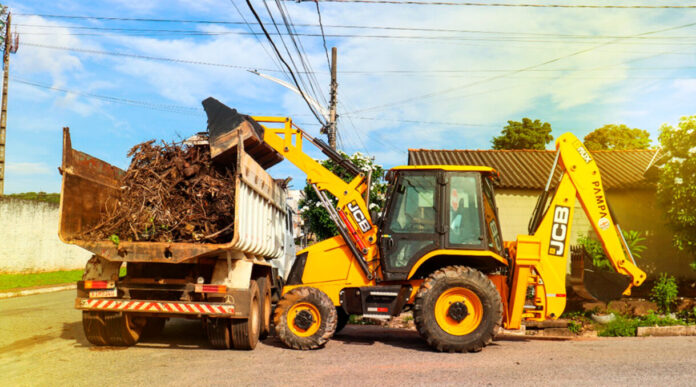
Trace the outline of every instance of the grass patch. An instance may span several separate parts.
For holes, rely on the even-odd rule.
[[[21,274],[0,274],[0,290],[48,285],[53,285],[70,283],[74,283],[82,279],[83,270],[74,270],[70,271],[60,271],[39,273]],[[125,276],[126,272],[125,266],[120,269],[119,276]]]
[[[57,284],[74,283],[82,278],[83,270],[74,270],[70,271],[61,271],[40,273],[22,274],[6,274],[0,275],[0,290],[18,288]]]
[[[43,202],[59,204],[60,200],[60,193],[32,192],[26,192],[24,193],[19,193],[15,194],[5,195],[7,197],[22,199],[27,200],[31,200]]]
[[[598,333],[599,336],[608,337],[620,337],[635,336],[638,327],[655,326],[664,326],[687,325],[687,322],[679,318],[676,319],[668,316],[660,316],[651,311],[646,316],[634,318],[630,318],[625,316],[617,315],[615,319],[608,324],[602,326]]]

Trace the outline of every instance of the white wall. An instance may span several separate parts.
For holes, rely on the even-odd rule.
[[[6,197],[0,199],[0,273],[40,272],[47,271],[83,269],[91,254],[85,250],[76,246],[64,244],[58,237],[59,211],[59,206],[55,204]]]

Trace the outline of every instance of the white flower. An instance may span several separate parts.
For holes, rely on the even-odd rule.
[[[683,179],[679,177],[677,177],[674,179],[674,183],[678,185],[683,184]]]
[[[378,205],[374,203],[370,203],[369,206],[369,210],[376,209],[380,208],[379,207]]]

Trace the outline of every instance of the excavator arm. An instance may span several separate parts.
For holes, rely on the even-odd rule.
[[[624,294],[630,294],[631,287],[641,285],[647,276],[637,267],[611,213],[596,162],[581,142],[570,132],[559,137],[556,143],[556,158],[547,185],[538,202],[530,223],[530,235],[519,235],[516,242],[509,244],[514,260],[507,311],[506,329],[519,329],[522,319],[537,320],[558,318],[564,310],[566,302],[566,276],[569,252],[569,244],[576,200],[577,199],[601,242],[605,253],[615,271],[629,279]],[[561,170],[561,177],[555,192],[549,196],[549,188],[557,164]],[[531,286],[533,295],[531,304],[527,304],[527,296]]]

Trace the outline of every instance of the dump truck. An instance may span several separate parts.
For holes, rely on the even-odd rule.
[[[369,185],[366,174],[323,142],[299,128],[289,117],[252,117],[263,126],[263,142],[306,174],[308,181],[337,227],[339,234],[298,252],[274,312],[274,323],[277,336],[289,348],[303,350],[321,347],[355,315],[385,320],[411,309],[419,333],[436,351],[453,352],[479,351],[489,343],[501,328],[519,329],[523,321],[540,321],[559,318],[566,305],[566,274],[573,217],[577,199],[590,221],[619,280],[618,294],[630,294],[631,288],[642,284],[646,277],[633,259],[614,216],[610,211],[599,170],[591,154],[573,134],[565,133],[556,140],[556,156],[545,190],[539,198],[530,220],[528,234],[518,236],[515,241],[503,241],[494,189],[498,174],[492,167],[448,165],[397,166],[388,171],[386,179],[389,184],[385,206],[382,215],[368,211]],[[221,155],[237,152],[245,145],[236,129],[211,140],[211,147],[218,148]],[[307,155],[307,145],[315,146],[352,176],[347,182]],[[560,180],[553,179],[557,167],[562,171]],[[585,264],[574,262],[574,266],[584,270]],[[587,271],[585,278],[595,277]]]
[[[211,345],[216,348],[252,349],[269,333],[272,296],[278,296],[294,253],[292,222],[286,202],[287,189],[264,170],[283,159],[278,153],[258,140],[260,127],[238,115],[230,115],[230,109],[213,107],[209,114],[209,136],[233,129],[246,140],[224,162],[235,167],[234,229],[232,238],[225,243],[190,243],[111,240],[95,241],[84,238],[84,232],[99,222],[105,203],[110,199],[118,199],[125,171],[72,147],[69,129],[65,128],[63,134],[62,180],[59,235],[63,242],[79,246],[95,254],[87,262],[82,280],[78,281],[75,307],[81,311],[85,337],[94,345],[126,346],[135,344],[142,335],[158,333],[169,318],[200,319]]]

